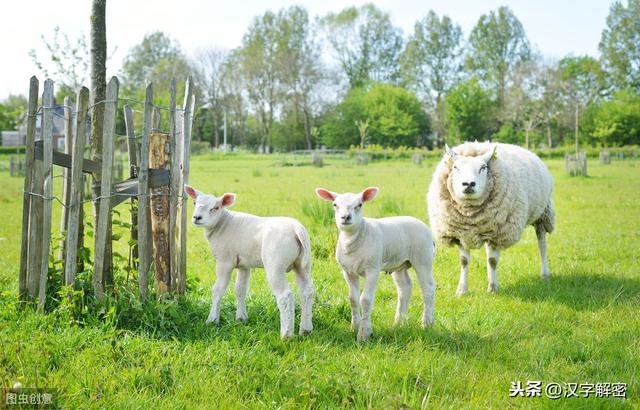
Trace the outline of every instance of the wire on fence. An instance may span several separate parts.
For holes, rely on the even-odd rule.
[[[173,195],[166,193],[151,193],[143,195],[136,193],[123,193],[113,192],[109,195],[101,196],[81,201],[82,204],[99,201],[104,198],[110,198],[119,196],[132,197],[146,197],[150,198],[159,197],[170,197]],[[56,200],[62,207],[68,208],[69,206],[65,205],[62,200],[58,197],[54,195],[51,197],[47,197],[42,194],[37,193],[29,191],[23,190],[23,192],[31,196],[39,197],[44,200]],[[178,199],[187,199],[186,193],[181,195],[174,196]]]

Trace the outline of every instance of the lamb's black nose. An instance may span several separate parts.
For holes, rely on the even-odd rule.
[[[342,215],[342,220],[346,222],[350,221],[351,219],[351,215],[344,215],[343,217]]]
[[[473,181],[469,182],[463,182],[462,185],[466,187],[468,186],[469,187],[473,187],[477,184]]]
[[[202,218],[202,216],[193,216],[194,221],[200,221]]]

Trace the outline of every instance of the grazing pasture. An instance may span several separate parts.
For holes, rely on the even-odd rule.
[[[234,296],[231,288],[222,300],[220,326],[205,325],[216,267],[201,229],[189,227],[188,290],[185,298],[139,303],[131,273],[117,272],[117,295],[98,305],[79,291],[71,302],[49,300],[46,316],[18,306],[17,298],[22,179],[8,176],[8,157],[0,157],[0,383],[7,387],[18,381],[25,387],[55,387],[65,408],[334,408],[338,407],[377,408],[511,408],[638,408],[640,390],[640,162],[615,160],[609,166],[590,161],[588,178],[566,177],[563,160],[546,161],[555,179],[556,231],[547,238],[551,280],[541,281],[535,231],[528,227],[520,243],[502,253],[499,269],[500,293],[488,295],[484,249],[471,252],[468,296],[455,298],[459,272],[457,249],[438,248],[433,273],[437,283],[434,328],[421,330],[422,300],[415,280],[407,323],[393,328],[397,292],[390,276],[381,274],[372,319],[375,334],[368,343],[358,343],[351,329],[347,287],[333,255],[337,236],[331,205],[316,198],[314,188],[319,185],[338,192],[358,192],[368,186],[379,186],[379,196],[364,209],[367,216],[411,215],[426,221],[425,195],[437,159],[432,158],[415,167],[410,160],[378,162],[359,167],[346,160],[325,158],[325,167],[294,166],[301,158],[241,154],[193,156],[189,183],[208,193],[236,192],[234,210],[263,215],[287,215],[302,221],[311,237],[315,289],[314,330],[309,336],[282,341],[278,332],[279,314],[262,270],[254,271],[247,301],[248,323],[236,323]],[[626,398],[583,398],[509,397],[511,382],[561,383],[627,383]],[[127,207],[120,206],[114,219],[128,220]],[[125,237],[113,249],[126,256]],[[54,202],[54,215],[59,219],[59,205]],[[300,319],[298,299],[296,329]],[[50,286],[56,286],[54,270]]]

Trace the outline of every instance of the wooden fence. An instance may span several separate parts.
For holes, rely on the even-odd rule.
[[[186,84],[183,107],[176,106],[176,92],[175,79],[171,83],[170,107],[158,107],[153,104],[153,87],[150,83],[146,89],[143,114],[144,124],[141,136],[135,136],[133,108],[124,106],[129,167],[129,179],[112,183],[113,173],[122,174],[114,162],[116,119],[119,102],[132,100],[119,100],[119,82],[115,76],[108,83],[106,99],[89,106],[89,90],[84,86],[77,94],[74,105],[70,99],[65,99],[65,153],[54,151],[52,147],[54,94],[52,80],[45,80],[41,107],[38,106],[39,83],[35,75],[30,82],[27,125],[19,282],[20,300],[38,300],[38,308],[42,311],[45,304],[51,245],[52,204],[55,199],[62,205],[60,232],[63,238],[58,257],[63,261],[65,285],[74,285],[78,268],[83,269],[78,253],[84,242],[83,209],[86,191],[84,174],[91,175],[94,181],[92,201],[97,212],[97,221],[94,225],[93,289],[98,299],[105,294],[103,271],[105,266],[114,266],[109,259],[111,210],[128,199],[132,204],[131,223],[131,259],[137,269],[140,295],[145,299],[148,291],[148,274],[154,265],[157,294],[173,291],[184,294],[186,281],[186,198],[182,191],[189,174],[189,151],[195,101],[189,79]],[[87,115],[98,104],[104,104],[104,121],[102,133],[103,149],[101,162],[84,159]],[[63,168],[62,198],[53,195],[53,165]],[[160,131],[160,109],[169,112],[169,130],[165,133]],[[36,118],[42,116],[41,135],[36,138]]]

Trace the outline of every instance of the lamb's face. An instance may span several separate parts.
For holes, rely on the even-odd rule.
[[[226,193],[219,197],[202,193],[189,186],[185,186],[185,192],[194,200],[194,210],[192,218],[192,223],[196,226],[206,228],[210,228],[216,226],[220,218],[225,211],[224,208],[232,205],[235,201],[235,194]]]
[[[377,195],[378,188],[368,188],[358,194],[350,193],[339,194],[322,188],[316,188],[316,194],[322,199],[332,202],[334,211],[336,224],[340,230],[347,231],[351,231],[357,228],[363,219],[363,208],[364,202],[371,200]]]
[[[481,198],[485,193],[487,183],[489,168],[489,163],[495,153],[495,147],[485,154],[478,156],[469,157],[456,154],[454,151],[449,149],[446,155],[449,157],[451,169],[451,187],[453,191],[451,194],[457,199],[462,201]]]

